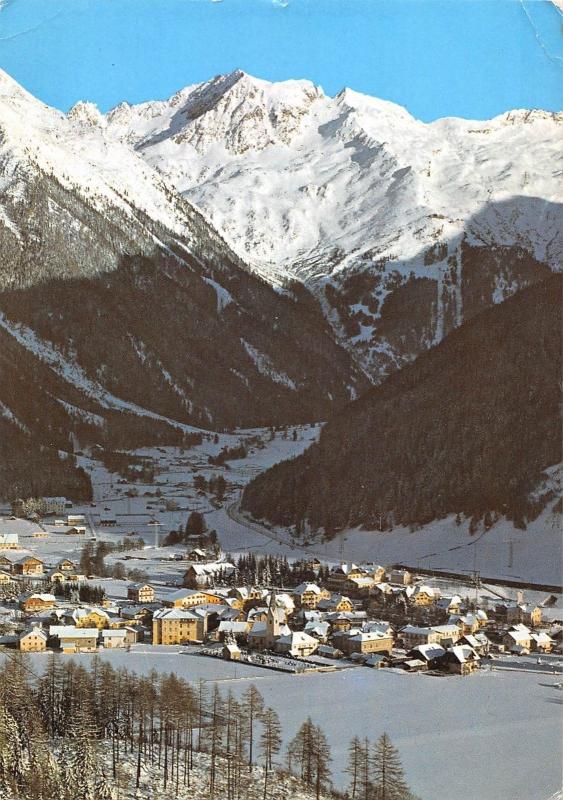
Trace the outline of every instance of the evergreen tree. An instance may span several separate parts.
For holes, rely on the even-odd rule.
[[[262,727],[262,733],[260,739],[260,743],[264,761],[264,791],[263,798],[266,800],[267,794],[269,774],[273,768],[273,758],[279,751],[281,747],[281,727],[278,715],[271,707],[266,708],[261,717]]]
[[[411,793],[406,783],[398,751],[392,744],[387,734],[383,733],[376,742],[372,755],[372,767],[374,794],[374,800],[409,800]]]

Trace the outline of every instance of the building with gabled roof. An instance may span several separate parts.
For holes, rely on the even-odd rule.
[[[128,586],[127,591],[127,598],[136,603],[151,603],[155,601],[155,589],[151,584],[144,582],[139,583],[133,583]]]
[[[18,635],[18,649],[24,652],[41,652],[46,650],[48,637],[46,633],[42,628],[36,627],[30,627]]]
[[[236,568],[234,565],[228,562],[214,562],[203,564],[192,564],[185,573],[183,577],[184,586],[194,589],[209,587],[213,585],[222,578],[228,578],[235,572]]]
[[[0,550],[20,550],[19,537],[17,533],[0,533]]]
[[[78,628],[73,625],[51,625],[49,628],[49,637],[64,653],[87,652],[93,652],[97,649],[97,645],[99,632],[97,628]]]
[[[448,672],[465,676],[472,673],[476,669],[479,664],[480,658],[478,654],[468,645],[456,645],[448,649],[441,662]]]
[[[56,598],[53,594],[47,593],[32,593],[21,598],[19,602],[20,607],[24,612],[29,613],[51,609],[56,605]]]
[[[14,563],[12,568],[14,573],[26,576],[31,576],[42,575],[44,571],[44,565],[43,561],[33,556],[29,555],[23,557]]]
[[[317,649],[319,645],[318,640],[303,631],[290,631],[290,633],[280,636],[275,643],[275,650],[280,653],[300,658],[305,658],[313,654]]]

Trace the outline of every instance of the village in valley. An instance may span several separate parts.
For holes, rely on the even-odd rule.
[[[553,708],[563,684],[563,619],[560,590],[550,582],[549,571],[543,584],[517,579],[522,564],[501,544],[496,576],[479,574],[479,547],[492,549],[498,532],[478,530],[475,539],[452,520],[439,550],[424,530],[405,532],[412,551],[394,534],[349,531],[331,541],[305,528],[282,529],[251,518],[240,509],[241,492],[250,479],[276,462],[297,455],[318,438],[320,425],[202,434],[200,441],[184,447],[154,447],[131,451],[81,450],[76,442],[74,456],[92,482],[91,498],[15,497],[0,510],[0,665],[14,668],[21,655],[34,681],[53,669],[97,671],[99,662],[114,675],[138,675],[164,686],[167,676],[205,697],[226,688],[228,697],[246,697],[257,681],[266,701],[283,722],[284,738],[301,725],[322,726],[332,751],[334,791],[349,784],[349,741],[359,734],[365,742],[387,730],[398,744],[408,772],[417,775],[417,789],[425,796],[434,796],[431,752],[441,736],[448,735],[450,751],[459,759],[472,742],[454,733],[467,722],[518,725],[514,696],[526,697],[527,725],[541,748],[546,745],[558,724]],[[523,740],[498,739],[495,753],[512,765],[512,780],[496,783],[499,798],[512,799],[517,786],[531,787],[550,782],[558,767],[531,760]],[[487,769],[476,780],[469,763],[449,780],[447,791],[460,792],[471,772],[477,793],[490,786]],[[201,768],[202,798],[209,795],[207,768]],[[486,762],[491,752],[484,740],[480,757]],[[423,732],[432,719],[433,735]],[[425,549],[433,548],[433,558],[425,557]],[[334,702],[342,711],[333,715]]]
[[[118,648],[128,650],[184,646],[199,654],[292,673],[333,671],[359,666],[427,673],[434,676],[468,676],[480,669],[509,669],[519,665],[559,674],[563,660],[563,621],[557,593],[482,583],[476,571],[458,579],[420,574],[397,565],[324,557],[302,539],[285,543],[273,533],[262,547],[251,539],[246,547],[240,537],[241,517],[233,515],[240,486],[266,461],[301,450],[318,433],[315,427],[250,432],[233,444],[230,437],[218,435],[182,453],[172,448],[113,456],[114,473],[91,453],[81,456],[91,476],[95,497],[83,506],[63,498],[16,498],[0,520],[0,646],[30,652],[90,653]]]

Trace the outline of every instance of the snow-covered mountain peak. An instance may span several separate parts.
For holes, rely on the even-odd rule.
[[[106,124],[106,119],[94,103],[79,101],[68,112],[67,117],[71,122],[86,125],[104,127]]]
[[[289,145],[300,131],[300,124],[314,102],[325,97],[321,89],[308,81],[288,81],[273,83],[255,78],[239,70],[218,76],[202,84],[186,87],[175,94],[169,100],[144,103],[134,106],[122,104],[107,114],[108,128],[113,135],[126,140],[141,149],[156,143],[168,142],[170,146],[188,146],[203,155],[211,148],[219,146],[229,154],[240,155],[248,151],[259,151],[273,145]]]

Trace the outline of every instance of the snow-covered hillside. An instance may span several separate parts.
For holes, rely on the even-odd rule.
[[[168,100],[130,106],[124,102],[104,117],[91,104],[78,104],[69,114],[78,134],[88,140],[93,130],[102,131],[108,140],[129,143],[176,188],[208,216],[242,259],[273,283],[297,277],[314,290],[339,333],[363,353],[364,362],[376,375],[411,358],[418,348],[411,345],[404,350],[396,343],[401,331],[387,329],[384,302],[406,284],[400,305],[423,302],[425,319],[416,334],[423,348],[433,343],[475,311],[464,295],[464,267],[472,268],[469,247],[491,248],[506,261],[527,259],[556,269],[563,254],[561,231],[561,115],[539,111],[511,111],[485,123],[452,118],[424,124],[397,105],[345,89],[332,99],[307,80],[269,84],[238,71],[199,85],[186,87]],[[487,276],[482,301],[496,303],[530,281],[529,268],[498,266]],[[414,281],[432,281],[431,299],[426,294]]]
[[[92,106],[83,106],[67,116],[38,101],[0,70],[0,338],[4,345],[0,368],[0,400],[5,408],[1,418],[35,430],[38,415],[30,407],[33,392],[14,391],[15,374],[36,382],[35,402],[50,380],[50,397],[60,399],[60,409],[78,408],[79,415],[107,416],[107,398],[119,415],[161,423],[163,417],[185,426],[223,426],[285,423],[326,417],[333,406],[356,396],[368,383],[348,354],[337,342],[319,307],[304,288],[280,293],[250,272],[209,221],[126,142],[116,141],[96,120],[100,117]]]
[[[106,126],[115,137],[131,143],[201,207],[205,209],[244,257],[269,276],[269,264],[282,265],[300,275],[325,275],[327,270],[319,260],[342,250],[335,267],[343,270],[355,259],[412,258],[437,241],[452,238],[465,230],[465,222],[489,203],[521,195],[555,202],[562,197],[555,180],[561,164],[557,133],[560,115],[538,111],[514,111],[484,123],[451,118],[424,125],[402,107],[346,89],[332,99],[306,80],[272,84],[237,72],[186,88],[167,101],[118,106],[103,118],[87,104],[74,107],[71,118],[89,126]],[[509,220],[483,220],[469,227],[476,240],[512,245],[516,233],[539,259],[554,263],[562,253],[546,230],[531,232],[524,214]]]

